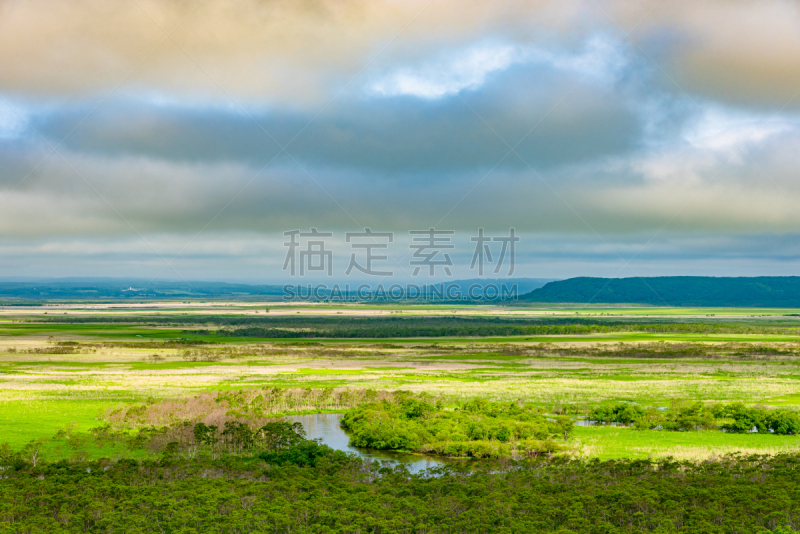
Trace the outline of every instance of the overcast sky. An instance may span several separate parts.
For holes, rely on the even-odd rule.
[[[795,275],[800,259],[800,3],[786,0],[600,1],[547,0],[474,2],[463,0],[0,0],[0,276],[115,276],[264,281],[288,280],[284,231],[317,229],[333,233],[325,246],[333,252],[333,278],[342,278],[353,250],[344,235],[364,228],[395,233],[385,266],[407,281],[412,278],[410,230],[454,230],[453,277],[477,277],[469,267],[478,227],[493,237],[518,233],[515,276],[538,277],[672,275]]]

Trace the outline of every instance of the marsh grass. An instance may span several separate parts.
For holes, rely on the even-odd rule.
[[[656,459],[672,457],[678,460],[705,461],[736,453],[745,455],[752,454],[762,454],[775,455],[788,452],[800,453],[800,436],[778,436],[770,434],[737,434],[714,431],[684,432],[673,432],[649,430],[635,430],[625,427],[598,426],[594,427],[575,427],[574,451],[577,456],[586,458],[595,457],[602,459],[631,458],[652,458]]]
[[[260,389],[285,391],[327,390],[341,393],[365,390],[427,392],[457,402],[476,397],[497,401],[533,403],[554,414],[571,406],[585,407],[607,400],[627,400],[654,407],[678,400],[733,402],[800,408],[800,343],[656,342],[603,343],[596,341],[549,343],[468,339],[378,343],[308,341],[267,343],[226,339],[226,343],[178,342],[164,334],[169,328],[157,329],[161,339],[113,339],[134,330],[111,327],[110,338],[99,337],[102,325],[36,325],[36,336],[26,337],[4,325],[11,337],[2,338],[0,349],[0,432],[3,440],[19,446],[36,437],[49,438],[61,427],[75,420],[82,432],[99,424],[109,411],[132,403],[157,404],[165,399],[186,399],[221,391],[253,391]],[[605,429],[582,429],[580,450],[604,457],[678,455],[688,458],[707,458],[721,451],[777,450],[795,445],[776,436],[676,435],[619,432],[614,438],[604,435]],[[264,413],[341,409],[345,404],[309,402],[292,407],[287,406]],[[92,341],[79,337],[91,331],[99,334]]]

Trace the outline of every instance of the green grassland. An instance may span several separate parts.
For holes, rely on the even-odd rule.
[[[763,434],[734,434],[715,431],[687,432],[669,432],[649,430],[635,430],[626,427],[598,426],[596,427],[576,427],[575,432],[575,440],[579,449],[585,456],[599,459],[648,458],[660,459],[669,456],[679,460],[695,461],[724,456],[731,453],[749,454],[766,453],[774,454],[800,452],[800,439],[796,436],[778,436]]]
[[[82,312],[91,318],[89,322],[66,322],[50,308],[2,311],[0,323],[0,440],[17,449],[33,439],[46,439],[51,455],[68,457],[73,452],[65,438],[51,439],[60,429],[81,434],[104,424],[110,410],[128,404],[189,397],[205,392],[250,390],[254,388],[404,391],[431,394],[449,404],[472,398],[532,404],[555,414],[569,406],[586,407],[605,401],[628,401],[650,406],[665,406],[678,401],[735,402],[800,410],[800,336],[794,310],[617,308],[537,309],[535,313],[592,314],[601,322],[608,315],[629,316],[628,331],[574,335],[497,336],[483,335],[450,337],[312,338],[291,339],[220,335],[228,323],[251,320],[251,306],[228,306],[225,317],[214,324],[216,308],[194,305],[183,308],[188,315],[154,305],[145,312],[136,308],[95,311],[68,309],[66,318]],[[780,452],[797,446],[793,436],[740,435],[717,432],[684,432],[638,431],[614,427],[577,428],[570,447],[584,457],[612,458],[675,455],[690,459],[702,459],[729,452]],[[491,317],[477,325],[491,329],[510,314],[528,313],[529,309],[464,306],[342,306],[347,312],[416,313],[428,316]],[[651,316],[660,316],[659,325],[700,331],[685,333],[635,331],[638,324],[651,324]],[[338,309],[334,305],[295,306],[302,315]],[[122,454],[110,445],[93,448],[89,456]],[[734,319],[698,318],[700,312]],[[337,324],[336,314],[319,325]],[[147,323],[154,316],[162,317],[158,323]],[[363,324],[367,315],[356,315]],[[722,327],[732,332],[714,332]]]

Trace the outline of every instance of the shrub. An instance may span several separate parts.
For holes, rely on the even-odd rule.
[[[369,403],[350,409],[341,420],[341,426],[351,433],[350,444],[354,446],[390,450],[409,450],[433,453],[447,456],[493,458],[536,455],[556,450],[553,439],[560,438],[567,439],[573,430],[573,419],[560,416],[549,418],[537,413],[532,407],[521,407],[514,403],[494,403],[481,399],[474,399],[461,405],[455,410],[446,410],[435,406],[424,398],[413,398],[400,395],[395,399]]]

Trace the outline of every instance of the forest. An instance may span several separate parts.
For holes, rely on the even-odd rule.
[[[308,319],[296,318],[261,318],[257,324],[254,320],[247,326],[236,326],[216,331],[218,335],[235,337],[288,338],[381,338],[448,337],[491,337],[559,335],[583,335],[625,332],[696,334],[764,334],[797,335],[800,331],[797,321],[748,324],[743,321],[714,322],[710,321],[664,320],[660,321],[624,320],[605,318],[547,318],[457,317],[386,317],[367,320],[347,317],[335,319],[321,318]]]
[[[185,459],[170,455],[147,461],[126,460],[73,463],[65,461],[36,465],[5,456],[0,495],[0,526],[3,532],[208,533],[274,532],[283,533],[496,533],[541,532],[578,533],[670,532],[717,533],[790,533],[800,525],[800,488],[796,482],[800,459],[797,455],[734,457],[700,465],[670,461],[631,460],[598,462],[533,460],[482,465],[479,469],[453,465],[413,475],[401,466],[392,468],[342,454],[322,456],[313,466],[292,460],[291,452],[278,462],[262,455]]]
[[[664,276],[658,277],[607,278],[581,277],[551,282],[520,297],[520,301],[527,302],[587,303],[592,302],[615,303],[633,303],[660,306],[695,306],[708,307],[712,306],[735,307],[795,307],[800,305],[800,276],[756,277]]]

